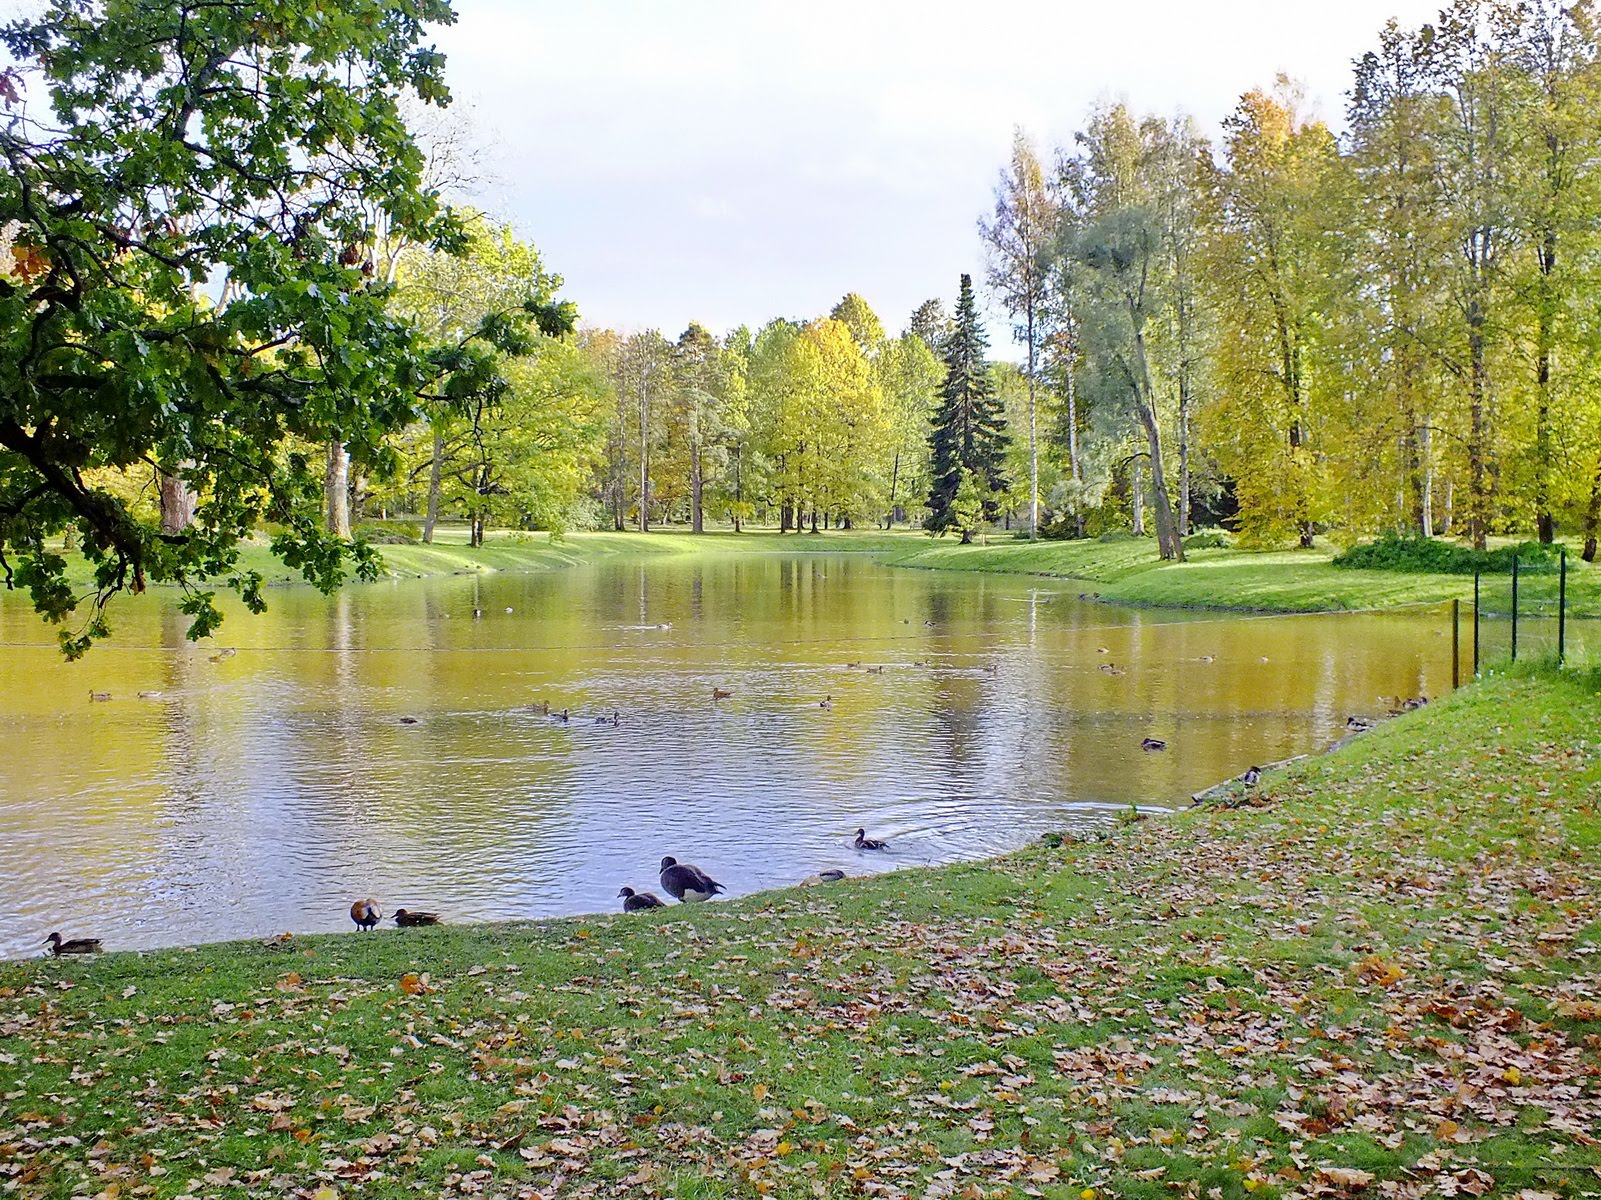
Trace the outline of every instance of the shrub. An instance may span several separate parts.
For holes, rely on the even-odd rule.
[[[1481,552],[1447,541],[1388,531],[1372,542],[1355,546],[1333,559],[1333,565],[1346,568],[1467,575],[1475,574],[1510,574],[1515,557],[1521,573],[1550,573],[1557,569],[1559,550],[1534,541]]]
[[[421,540],[422,528],[420,523],[412,520],[392,519],[373,519],[360,522],[353,530],[354,536],[372,544],[415,544]]]
[[[1209,529],[1195,532],[1183,540],[1184,549],[1191,550],[1222,548],[1230,548],[1233,544],[1232,540],[1223,530]]]

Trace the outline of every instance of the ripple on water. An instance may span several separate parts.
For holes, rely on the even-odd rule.
[[[1236,620],[1122,611],[1032,592],[1029,581],[893,570],[853,558],[801,555],[618,564],[539,576],[436,579],[352,589],[332,599],[285,588],[260,619],[233,612],[226,631],[239,653],[219,661],[183,640],[184,622],[163,598],[145,598],[119,612],[118,641],[69,668],[48,644],[0,655],[0,717],[10,762],[0,785],[0,954],[31,954],[54,927],[129,948],[278,932],[349,929],[348,904],[356,895],[472,921],[614,910],[618,887],[654,888],[661,855],[699,863],[738,895],[837,867],[855,875],[1001,853],[1057,828],[1105,825],[1130,803],[1161,807],[1258,762],[1319,748],[1378,696],[1439,694],[1451,673],[1431,614]],[[38,640],[41,631],[15,600],[0,599],[0,641]],[[882,855],[850,846],[857,826],[892,843]],[[572,713],[567,724],[529,709],[541,701]],[[1170,741],[1164,755],[1139,751],[1148,734]],[[88,691],[109,690],[118,700],[90,705]],[[592,719],[617,711],[617,728]]]

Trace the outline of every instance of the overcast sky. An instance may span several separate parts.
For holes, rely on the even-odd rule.
[[[1046,149],[1069,138],[1096,99],[1125,96],[1139,110],[1192,112],[1211,133],[1242,92],[1288,71],[1331,123],[1341,124],[1352,59],[1371,47],[1388,17],[1414,25],[1434,15],[1437,0],[1287,0],[974,3],[794,0],[458,0],[459,23],[438,33],[452,85],[496,144],[497,185],[487,201],[538,245],[589,323],[632,329],[655,326],[672,338],[693,318],[719,331],[743,322],[824,314],[846,291],[860,291],[896,333],[919,301],[938,294],[949,304],[961,271],[982,274],[982,249],[975,230],[1019,123]]]

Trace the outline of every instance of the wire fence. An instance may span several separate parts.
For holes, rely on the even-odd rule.
[[[1555,660],[1559,665],[1577,658],[1594,657],[1601,644],[1594,621],[1573,621],[1568,596],[1569,572],[1568,556],[1564,549],[1555,565],[1548,560],[1528,564],[1515,558],[1510,575],[1475,574],[1471,632],[1472,665],[1475,675],[1504,663],[1527,659]]]

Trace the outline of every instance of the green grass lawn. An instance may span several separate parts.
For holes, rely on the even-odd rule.
[[[1601,1191],[1601,676],[1529,672],[1494,678],[1263,782],[1259,807],[1195,811],[1126,825],[1105,839],[1034,847],[995,861],[884,876],[640,915],[294,939],[0,966],[0,1178],[20,1196],[418,1196],[905,1197],[1580,1196]]]
[[[1078,579],[1096,585],[1086,590],[1106,601],[1150,605],[1279,611],[1337,611],[1472,599],[1472,576],[1336,568],[1330,563],[1335,548],[1324,545],[1312,550],[1254,552],[1234,549],[1193,550],[1184,564],[1160,563],[1152,540],[1026,542],[993,540],[987,545],[963,546],[947,539],[910,546],[886,557],[896,565],[937,569],[1036,574]],[[1582,562],[1575,553],[1569,556],[1569,615],[1601,616],[1601,568]],[[1525,577],[1525,599],[1549,604],[1555,600],[1556,578],[1546,575]],[[1496,580],[1497,594],[1506,590],[1507,580]]]

